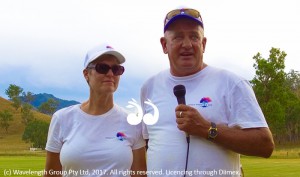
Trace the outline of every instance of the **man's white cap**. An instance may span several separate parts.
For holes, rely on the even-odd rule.
[[[84,68],[85,68],[92,62],[100,57],[105,54],[109,54],[115,56],[120,64],[124,63],[125,62],[125,58],[121,53],[117,51],[112,47],[109,45],[105,43],[100,45],[92,49],[87,52],[84,63]]]

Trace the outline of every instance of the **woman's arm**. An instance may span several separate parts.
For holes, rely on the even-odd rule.
[[[132,171],[132,177],[146,177],[146,158],[145,147],[142,147],[142,148],[134,150],[133,151],[133,161],[131,169]]]
[[[57,173],[62,171],[62,167],[60,161],[60,154],[58,153],[51,152],[47,151],[46,159],[45,172],[44,177],[62,177],[61,175],[57,175],[53,174],[53,172],[57,172]]]

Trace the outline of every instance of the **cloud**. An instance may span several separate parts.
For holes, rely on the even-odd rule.
[[[5,97],[4,93],[9,84],[13,83],[35,93],[50,93],[61,98],[82,101],[88,98],[88,87],[82,75],[82,69],[84,57],[87,50],[102,42],[108,42],[115,48],[125,55],[126,59],[125,65],[126,70],[123,76],[118,90],[115,95],[116,100],[122,104],[126,104],[129,99],[133,98],[138,100],[140,87],[145,80],[160,71],[169,67],[167,55],[163,54],[159,40],[163,33],[163,19],[166,12],[182,4],[181,0],[147,1],[125,1],[119,0],[104,1],[92,0],[86,1],[82,0],[66,1],[42,1],[34,0],[20,1],[15,0],[11,1],[2,1],[0,8],[0,20],[1,24],[0,43],[0,96]],[[300,55],[297,48],[300,44],[300,18],[300,9],[297,0],[282,1],[251,1],[247,2],[235,0],[223,1],[214,1],[204,0],[199,2],[193,1],[185,1],[186,5],[200,10],[204,21],[206,35],[208,39],[206,50],[204,56],[204,61],[212,65],[230,70],[248,79],[252,79],[254,74],[252,57],[258,52],[262,53],[263,57],[267,58],[271,47],[277,47],[287,52],[286,63],[287,69],[300,70],[298,62]]]

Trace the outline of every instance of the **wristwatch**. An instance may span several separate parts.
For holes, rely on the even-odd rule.
[[[211,122],[211,125],[208,131],[208,138],[209,140],[213,140],[217,137],[218,133],[216,124],[213,122]]]

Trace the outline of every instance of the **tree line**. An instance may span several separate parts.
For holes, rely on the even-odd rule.
[[[299,142],[300,138],[300,75],[298,71],[292,70],[286,73],[284,70],[286,53],[278,48],[271,48],[268,59],[263,58],[259,52],[253,58],[255,62],[254,62],[253,66],[256,70],[254,78],[250,82],[270,128],[273,134],[274,139],[277,144],[289,142]],[[29,104],[33,98],[33,94],[30,92],[25,93],[21,87],[11,84],[5,92],[12,102],[12,106],[18,109],[21,107],[21,113],[22,121],[26,126],[23,136],[23,141],[32,142],[34,147],[44,147],[46,142],[47,132],[49,124],[45,122],[35,119],[32,111],[33,107]],[[58,104],[54,99],[50,99],[39,106],[38,111],[50,115],[54,113]],[[8,132],[9,122],[13,120],[13,114],[6,110],[0,112],[0,126]],[[22,93],[23,101],[20,100]]]

